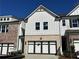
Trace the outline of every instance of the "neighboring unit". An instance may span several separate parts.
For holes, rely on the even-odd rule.
[[[17,44],[19,37],[19,33],[18,33],[20,25],[20,23],[22,22],[18,21],[18,19],[12,16],[0,16],[0,55],[8,55],[10,51],[11,53],[13,51],[20,50],[18,48],[18,44]]]
[[[77,52],[79,51],[79,5],[76,7],[69,13],[64,17],[62,17],[62,19],[60,21],[60,29],[62,40],[62,47],[63,53],[67,53],[65,52],[70,51],[72,50],[71,46],[73,46],[76,53]]]

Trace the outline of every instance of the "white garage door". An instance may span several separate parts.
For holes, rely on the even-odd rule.
[[[75,52],[79,51],[79,40],[74,40]]]

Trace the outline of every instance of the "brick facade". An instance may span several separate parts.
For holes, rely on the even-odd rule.
[[[3,33],[0,33],[0,43],[14,43],[14,45],[17,41],[18,36],[18,32],[19,22],[12,22],[8,23],[4,23],[4,24],[8,24],[8,32],[4,33],[6,32]],[[3,23],[2,22],[2,24],[3,24]]]

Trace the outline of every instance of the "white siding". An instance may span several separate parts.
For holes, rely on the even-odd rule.
[[[75,30],[79,29],[79,27],[74,27],[70,28],[70,24],[69,19],[65,19],[66,21],[66,26],[62,26],[62,19],[60,22],[60,29],[62,37],[64,34],[65,36],[65,31],[71,29],[69,30],[73,29],[71,30]],[[71,13],[69,14],[72,15],[79,15],[79,8],[78,8]]]
[[[62,36],[64,35],[66,30],[70,28],[70,24],[68,19],[65,19],[65,24],[67,25],[63,26],[62,23],[62,19],[60,22],[60,32]]]
[[[59,33],[59,21],[55,21],[55,17],[51,16],[50,14],[45,11],[41,12],[35,12],[29,19],[28,17],[28,22],[26,24],[25,35],[58,35]],[[43,22],[48,22],[48,30],[43,30]],[[36,22],[40,22],[40,30],[35,30],[35,24]]]
[[[75,11],[70,14],[71,15],[79,15],[79,7],[75,10],[73,10]]]

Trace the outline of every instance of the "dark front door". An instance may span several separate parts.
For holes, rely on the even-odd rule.
[[[62,50],[64,53],[67,49],[67,40],[65,36],[62,36]]]

